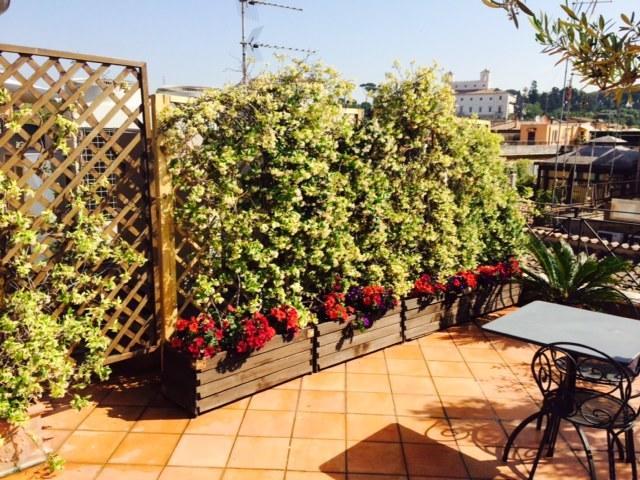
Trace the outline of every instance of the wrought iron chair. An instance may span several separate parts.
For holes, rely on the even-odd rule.
[[[540,411],[526,418],[510,435],[503,456],[503,461],[507,460],[509,452],[516,438],[526,426],[535,420],[540,430],[543,418],[547,420],[545,430],[528,478],[533,478],[543,451],[547,447],[547,456],[553,456],[561,421],[566,420],[574,426],[586,453],[591,478],[595,479],[595,467],[590,446],[582,428],[594,428],[606,431],[610,479],[616,478],[614,453],[617,446],[622,458],[631,463],[633,480],[637,480],[637,468],[633,430],[633,424],[640,412],[630,404],[639,395],[634,395],[632,387],[633,379],[627,369],[602,352],[583,345],[565,342],[552,344],[540,348],[533,357],[531,367],[534,378],[543,396],[543,403]],[[624,435],[625,447],[619,438]]]

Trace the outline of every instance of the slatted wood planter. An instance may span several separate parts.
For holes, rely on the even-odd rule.
[[[165,396],[179,405],[195,416],[207,411],[312,372],[313,366],[313,338],[314,330],[310,328],[302,331],[292,341],[286,341],[280,336],[273,337],[262,349],[247,356],[221,353],[210,359],[198,361],[194,361],[187,355],[173,349],[168,345],[163,348],[162,390]]]
[[[403,315],[404,319],[403,332],[405,340],[410,340],[424,336],[442,328],[467,322],[474,317],[484,315],[491,312],[517,304],[520,297],[520,285],[513,281],[461,295],[453,299],[441,300],[427,304],[421,304],[418,299],[403,299]]]
[[[363,331],[347,326],[343,323],[329,322],[316,325],[315,347],[316,345],[315,355],[316,371],[328,368],[383,348],[402,342],[402,308],[398,307],[389,311],[382,317],[374,321],[371,327]]]

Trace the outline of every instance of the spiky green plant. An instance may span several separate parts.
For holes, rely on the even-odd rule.
[[[541,273],[536,272],[526,267],[522,268],[524,274],[522,278],[523,286],[534,296],[538,299],[554,303],[574,306],[594,310],[601,310],[607,307],[623,304],[632,305],[630,299],[620,290],[615,285],[617,281],[616,276],[627,271],[630,267],[630,263],[618,257],[610,256],[599,259],[582,252],[575,254],[571,247],[564,241],[547,246],[544,242],[532,236],[528,244],[528,249],[539,265]]]

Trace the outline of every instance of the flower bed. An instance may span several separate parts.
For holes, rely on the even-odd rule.
[[[520,298],[520,285],[512,278],[520,274],[520,269],[516,260],[511,260],[493,265],[482,265],[474,271],[462,271],[443,282],[438,282],[427,275],[421,276],[414,286],[414,298],[403,299],[403,334],[405,340],[415,339],[442,328],[467,322],[472,318],[517,304]]]
[[[323,323],[316,326],[316,333],[315,337],[316,351],[315,357],[316,371],[328,368],[332,366],[402,342],[402,307],[396,307],[377,319],[369,328],[360,329],[355,326],[356,318],[350,316],[346,323]]]
[[[271,308],[267,313],[239,311],[230,304],[224,312],[217,312],[213,315],[205,313],[178,321],[170,342],[163,350],[163,391],[166,396],[195,415],[311,372],[313,363],[313,328],[301,328],[297,310],[289,305]]]
[[[315,370],[321,370],[377,350],[402,342],[402,310],[392,290],[379,286],[373,285],[362,287],[353,286],[344,293],[338,281],[333,291],[325,295],[319,315],[323,322],[316,326],[315,345]]]
[[[221,352],[210,358],[194,361],[190,356],[167,345],[163,352],[163,363],[162,386],[164,395],[194,415],[196,415],[312,372],[313,354],[313,329],[304,329],[292,340],[288,341],[281,336],[275,336],[264,345],[260,350],[245,354]]]

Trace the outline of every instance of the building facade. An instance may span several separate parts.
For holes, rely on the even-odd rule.
[[[490,88],[490,72],[484,69],[480,74],[480,79],[474,80],[452,81],[451,84],[455,92],[456,100],[456,111],[459,116],[470,116],[474,115],[480,118],[500,120],[505,120],[512,117],[514,113],[515,103],[515,96],[505,91],[498,89]]]

